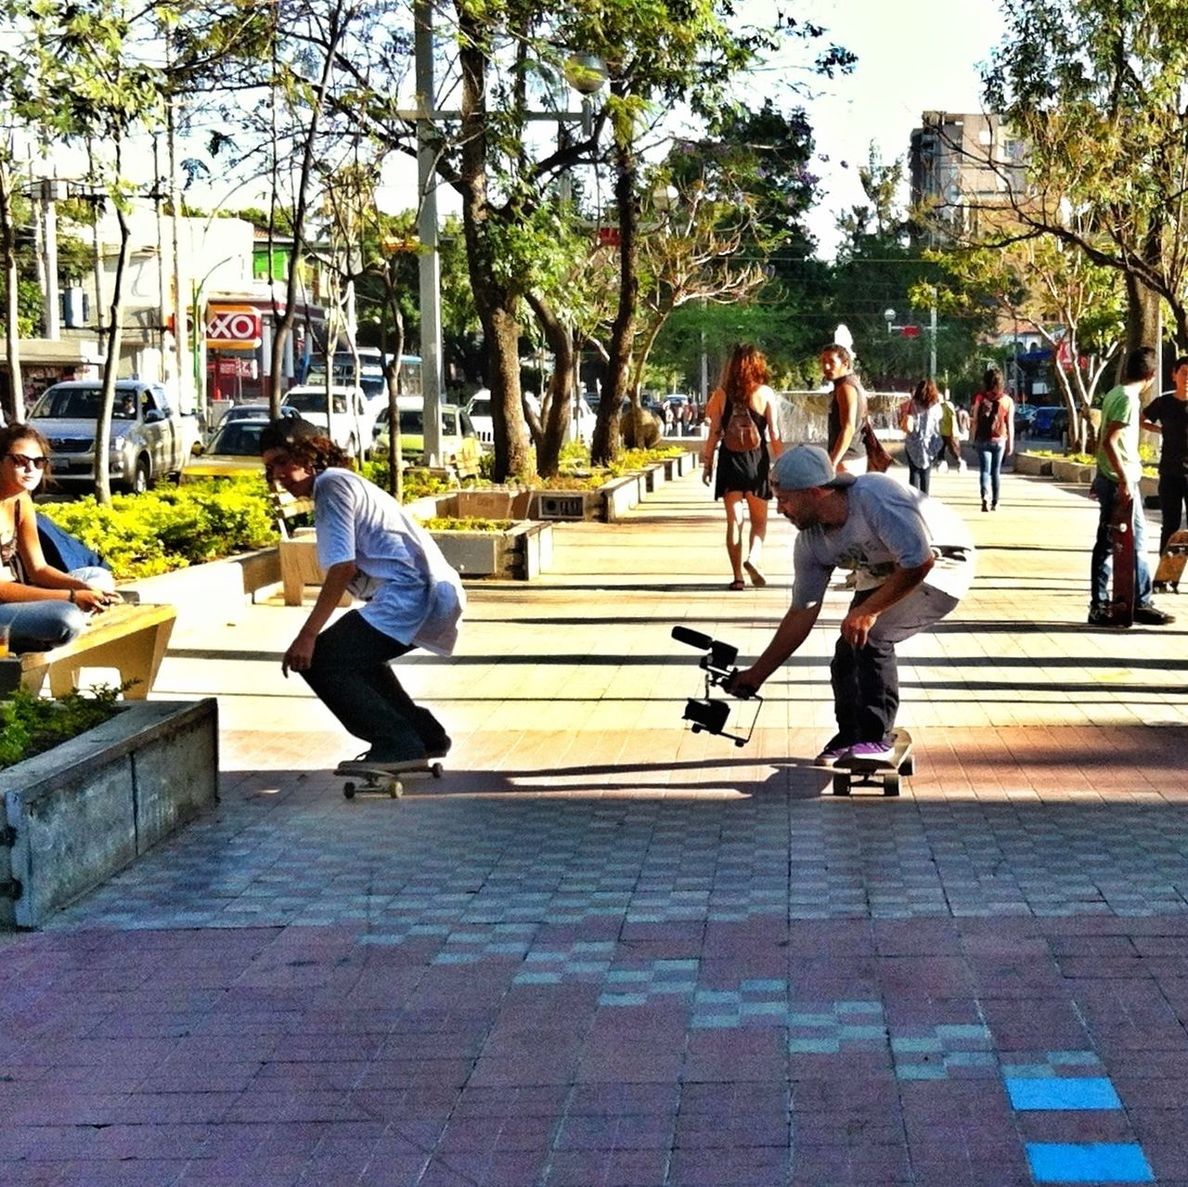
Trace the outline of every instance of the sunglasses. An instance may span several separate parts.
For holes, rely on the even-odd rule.
[[[33,469],[44,470],[48,464],[49,459],[44,456],[32,456],[15,453],[10,453],[6,455],[18,468],[28,470]]]

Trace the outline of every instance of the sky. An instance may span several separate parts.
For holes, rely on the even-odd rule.
[[[830,37],[859,56],[854,73],[816,84],[822,92],[806,103],[819,152],[830,158],[817,164],[826,192],[826,202],[814,211],[810,224],[825,258],[831,257],[837,245],[836,216],[864,199],[856,169],[868,160],[870,142],[875,141],[886,164],[907,155],[911,130],[919,125],[922,111],[980,112],[981,81],[979,67],[1005,32],[995,0],[815,0],[807,7],[814,21],[828,28]],[[751,6],[777,7],[766,0],[748,0],[742,11],[752,20]]]

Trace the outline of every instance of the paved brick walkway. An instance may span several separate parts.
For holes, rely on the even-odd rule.
[[[445,781],[416,784],[402,801],[344,800],[328,769],[352,748],[300,683],[281,679],[278,660],[303,611],[259,606],[227,630],[180,633],[162,671],[161,696],[220,695],[224,770],[221,809],[55,920],[45,932],[0,940],[0,1186],[386,1184],[392,1187],[721,1187],[1188,1182],[1188,848],[1183,770],[1188,602],[1176,627],[1111,633],[1084,627],[1094,505],[1049,481],[1007,478],[1000,512],[980,515],[972,476],[942,475],[935,491],[967,514],[981,547],[979,581],[953,620],[902,649],[903,722],[917,737],[918,767],[900,799],[830,797],[826,775],[805,765],[831,726],[826,664],[845,595],[831,595],[824,628],[769,687],[753,740],[744,749],[679,728],[683,700],[697,689],[696,653],[668,637],[679,621],[757,652],[787,604],[789,527],[772,525],[767,589],[728,593],[721,519],[696,476],[658,490],[625,525],[560,528],[556,569],[538,585],[478,587],[460,653],[451,661],[409,656],[401,671],[441,711],[456,739]]]

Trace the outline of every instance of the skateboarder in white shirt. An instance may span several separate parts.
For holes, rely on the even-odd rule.
[[[286,651],[281,669],[299,672],[346,729],[370,745],[360,760],[371,765],[397,768],[444,756],[452,744],[443,726],[429,710],[415,704],[394,675],[390,662],[418,646],[444,656],[452,653],[466,599],[459,579],[431,537],[387,493],[349,469],[348,457],[313,425],[295,418],[281,418],[266,425],[260,443],[266,476],[297,498],[313,497],[319,566],[325,570],[325,581],[304,625]],[[367,602],[325,626],[346,591]]]
[[[754,692],[803,644],[817,620],[834,567],[853,569],[857,576],[855,593],[842,623],[831,668],[837,730],[816,759],[825,767],[853,759],[888,763],[893,757],[892,733],[900,700],[895,645],[929,627],[953,611],[972,583],[975,550],[964,522],[945,505],[883,474],[852,475],[835,472],[827,453],[817,446],[801,445],[785,452],[773,465],[771,476],[778,510],[799,529],[794,552],[794,581],[791,606],[766,649],[750,668],[737,674],[729,688],[738,693]]]

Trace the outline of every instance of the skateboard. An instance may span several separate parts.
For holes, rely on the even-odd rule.
[[[337,776],[347,778],[343,786],[344,798],[353,799],[357,794],[370,795],[386,795],[394,799],[402,796],[405,780],[429,775],[438,780],[444,775],[441,761],[429,760],[414,764],[373,765],[358,760],[341,762],[333,773]],[[362,778],[362,782],[356,782],[354,777]]]
[[[1165,549],[1161,555],[1159,563],[1153,579],[1155,586],[1161,589],[1168,588],[1178,594],[1178,586],[1188,562],[1188,530],[1179,530],[1169,538]]]
[[[914,775],[913,739],[905,729],[895,729],[893,733],[893,757],[885,762],[876,762],[869,760],[848,760],[844,766],[840,763],[832,767],[832,793],[837,796],[849,796],[853,787],[881,787],[883,796],[894,797],[900,794],[900,778]]]
[[[1135,555],[1133,525],[1134,508],[1132,499],[1119,494],[1115,502],[1109,525],[1110,546],[1112,559],[1112,597],[1106,608],[1109,625],[1119,627],[1130,627],[1133,623],[1135,600]]]

